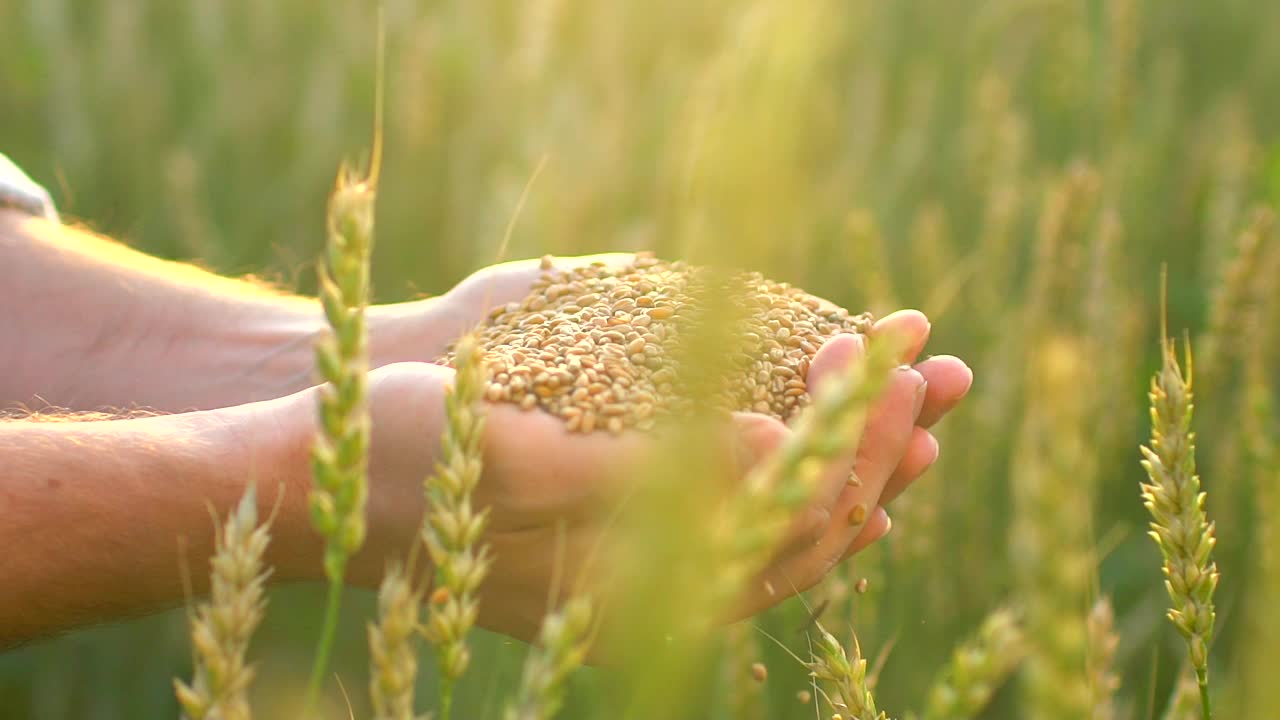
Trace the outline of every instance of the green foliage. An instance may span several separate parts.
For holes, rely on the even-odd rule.
[[[1280,359],[1277,243],[1255,223],[1255,240],[1236,242],[1259,206],[1276,202],[1280,162],[1280,54],[1270,29],[1280,25],[1280,5],[1266,1],[1020,0],[859,2],[546,0],[425,3],[387,0],[386,139],[371,282],[382,302],[443,290],[495,256],[514,206],[542,157],[549,158],[510,239],[510,257],[653,248],[660,256],[738,261],[857,310],[920,306],[934,321],[929,352],[959,354],[976,368],[972,397],[939,428],[943,456],[935,469],[890,508],[895,531],[833,578],[822,624],[843,639],[854,623],[878,707],[896,716],[921,708],[940,670],[993,609],[1011,603],[1025,623],[1027,653],[1088,689],[1086,616],[1100,593],[1115,602],[1117,715],[1162,716],[1180,680],[1186,649],[1155,611],[1165,602],[1158,554],[1145,537],[1135,448],[1149,437],[1143,388],[1162,360],[1157,334],[1159,266],[1168,263],[1170,328],[1212,329],[1213,376],[1197,397],[1197,459],[1225,586],[1215,599],[1222,622],[1205,649],[1220,717],[1280,715],[1263,674],[1240,666],[1277,661],[1271,605],[1278,582],[1257,538],[1274,520],[1255,507],[1275,508],[1277,468],[1262,466],[1261,440],[1237,422],[1275,392]],[[324,203],[338,161],[366,144],[374,93],[376,16],[368,3],[11,0],[0,5],[0,148],[49,187],[64,214],[158,255],[196,260],[229,275],[253,271],[314,294],[308,267],[324,246]],[[0,656],[0,707],[15,718],[172,718],[180,712],[168,678],[191,676],[183,617],[177,614],[84,632]],[[277,588],[255,643],[254,709],[260,717],[294,717],[323,602],[314,588]],[[520,685],[525,647],[480,631],[471,635],[471,670],[457,682],[454,716],[496,720]],[[727,718],[735,700],[716,692],[714,651],[679,664],[654,661],[644,688],[679,688],[682,718]],[[374,614],[372,593],[351,592],[335,640],[334,665],[359,717],[369,717],[365,623]],[[811,690],[804,666],[771,642],[757,653],[769,671],[757,702],[769,720],[814,717],[796,692]],[[611,672],[588,668],[569,680],[561,718],[623,717]],[[803,607],[791,602],[754,621],[807,662]],[[1033,718],[1038,679],[1019,676],[979,717]],[[671,506],[660,549],[679,559],[690,510]],[[422,710],[438,706],[439,679],[424,667],[416,692]],[[1251,677],[1247,715],[1229,690]],[[865,595],[846,592],[863,577],[873,578]],[[1245,278],[1251,288],[1222,286],[1222,278]]]

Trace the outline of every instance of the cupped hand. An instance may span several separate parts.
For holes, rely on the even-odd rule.
[[[476,508],[491,508],[485,539],[492,549],[494,564],[482,592],[480,625],[524,639],[532,639],[544,614],[553,577],[578,578],[598,551],[625,484],[635,476],[625,471],[655,439],[639,432],[579,434],[567,432],[561,420],[539,410],[523,411],[511,404],[487,404],[483,476],[474,498]],[[799,513],[791,531],[737,608],[739,614],[755,613],[816,582],[838,562],[885,534],[889,517],[877,509],[917,478],[936,457],[936,445],[921,424],[935,421],[960,399],[968,388],[969,372],[958,360],[937,357],[911,369],[897,370],[867,425],[857,451],[830,464],[811,506]],[[443,427],[443,390],[453,379],[452,369],[421,363],[397,363],[373,372],[369,386],[374,428],[370,466],[369,534],[367,546],[351,565],[351,580],[371,587],[378,582],[388,554],[401,554],[414,542],[423,512],[421,480],[430,472]],[[775,449],[791,431],[776,419],[752,413],[735,413],[730,431],[758,462]],[[810,379],[812,392],[820,394],[831,376],[857,360],[863,344],[856,336],[840,336],[826,344],[815,358]],[[929,327],[921,314],[909,312],[887,317],[876,332],[895,332],[911,338],[905,361],[916,356]],[[851,470],[862,480],[857,487],[847,484]],[[737,462],[726,455],[726,467]]]
[[[485,471],[473,504],[492,509],[485,539],[492,547],[495,563],[482,593],[480,624],[525,639],[532,637],[546,609],[549,585],[557,570],[573,578],[596,551],[627,474],[628,458],[640,458],[651,438],[631,431],[622,435],[568,433],[560,420],[542,411],[525,412],[509,404],[487,405]],[[935,463],[940,448],[928,429],[964,397],[973,379],[969,368],[956,357],[938,356],[915,363],[929,337],[930,324],[923,314],[909,310],[888,315],[875,324],[873,336],[894,334],[905,349],[884,394],[868,420],[855,452],[831,462],[810,505],[798,513],[788,534],[734,611],[740,615],[754,614],[815,583],[840,562],[886,534],[892,524],[884,507]],[[403,552],[419,527],[422,510],[421,479],[428,474],[443,426],[443,389],[453,378],[451,369],[419,363],[396,363],[376,371],[371,378],[374,424],[368,548],[353,566],[353,580],[375,586],[388,552]],[[426,307],[425,319],[434,339],[397,358],[428,360],[443,352],[443,346],[481,321],[492,308],[524,298],[545,268],[537,259],[504,263],[479,270]],[[754,413],[735,413],[731,432],[758,462],[776,449],[791,431],[776,419]],[[832,375],[845,369],[865,351],[861,339],[847,334],[828,341],[814,358],[809,375],[809,392],[819,395]],[[621,267],[634,260],[630,253],[552,259],[554,267],[569,268],[599,262]],[[848,482],[851,472],[861,481],[856,487]]]

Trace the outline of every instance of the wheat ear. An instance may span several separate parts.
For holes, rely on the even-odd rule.
[[[1144,467],[1151,482],[1142,484],[1142,498],[1152,517],[1150,534],[1161,550],[1166,587],[1173,604],[1168,616],[1185,640],[1200,691],[1202,715],[1205,720],[1212,716],[1208,684],[1208,647],[1212,636],[1215,617],[1213,597],[1219,578],[1217,568],[1211,557],[1215,542],[1213,524],[1206,519],[1204,508],[1205,496],[1196,472],[1195,436],[1192,430],[1193,402],[1191,374],[1184,375],[1173,344],[1166,336],[1162,341],[1162,367],[1154,376],[1149,396],[1152,427],[1150,444],[1142,449]],[[1188,347],[1187,364],[1191,367],[1190,351]]]
[[[441,679],[441,718],[446,720],[450,717],[454,682],[466,672],[470,659],[465,637],[474,624],[478,613],[477,591],[487,572],[491,561],[487,545],[476,546],[487,522],[487,510],[477,511],[472,507],[472,494],[480,478],[482,467],[482,438],[485,424],[480,402],[487,384],[485,367],[474,339],[466,336],[456,345],[454,385],[446,392],[447,425],[444,433],[441,460],[424,484],[428,507],[420,535],[435,569],[435,587],[430,599],[427,621],[423,631],[427,639],[437,646]]]
[[[421,720],[414,710],[414,691],[418,668],[416,638],[421,608],[422,590],[413,585],[410,575],[402,565],[393,562],[388,568],[381,583],[378,595],[378,621],[368,625],[368,638],[370,653],[370,695],[374,710],[374,720]]]
[[[1234,257],[1226,264],[1212,294],[1209,311],[1208,328],[1200,344],[1200,373],[1203,384],[1212,393],[1226,377],[1230,365],[1240,358],[1238,339],[1246,329],[1241,318],[1249,318],[1251,309],[1259,300],[1257,287],[1266,280],[1259,277],[1259,271],[1266,267],[1264,256],[1274,239],[1275,214],[1267,208],[1255,209],[1249,223],[1237,238]]]
[[[1025,654],[1023,635],[1015,614],[1010,609],[999,609],[988,615],[975,636],[955,650],[949,662],[930,690],[924,720],[962,720],[974,717],[988,704],[994,694],[1020,664]]]
[[[851,654],[847,656],[843,645],[830,633],[819,626],[820,635],[811,659],[807,665],[813,677],[827,684],[828,690],[823,694],[833,709],[848,714],[841,716],[851,720],[887,720],[887,715],[877,710],[874,698],[867,681],[867,660],[862,656],[856,636],[851,645]]]
[[[588,651],[593,612],[591,600],[584,596],[575,596],[567,601],[562,610],[545,616],[539,635],[539,647],[532,651],[526,662],[516,699],[505,709],[504,720],[551,720],[562,707],[565,682],[570,675],[582,665]]]
[[[365,314],[369,297],[369,263],[373,240],[376,187],[373,181],[360,179],[344,167],[329,201],[325,260],[319,267],[320,298],[332,332],[318,342],[314,356],[319,374],[327,383],[319,388],[319,428],[311,454],[313,486],[309,501],[312,524],[325,541],[323,565],[329,588],[325,614],[307,695],[307,708],[314,709],[335,634],[347,560],[362,546],[365,535],[365,507],[367,496],[367,456],[370,434],[370,421],[367,400],[368,341]]]
[[[185,717],[191,720],[250,720],[251,714],[247,693],[254,671],[244,658],[252,635],[265,613],[264,585],[271,571],[262,563],[263,554],[269,542],[270,519],[257,525],[256,495],[251,484],[236,508],[227,518],[216,539],[215,553],[211,560],[210,600],[202,603],[188,618],[194,654],[194,672],[191,684],[174,679],[175,692]]]

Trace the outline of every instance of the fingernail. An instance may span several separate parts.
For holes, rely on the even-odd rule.
[[[923,380],[917,389],[914,400],[913,418],[918,419],[922,411],[926,397],[928,386],[928,380]]]
[[[880,538],[887,536],[892,529],[893,525],[892,519],[884,509],[885,508],[877,508],[877,513],[884,517],[884,529],[880,536]]]

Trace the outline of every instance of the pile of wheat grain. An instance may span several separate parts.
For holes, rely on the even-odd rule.
[[[697,324],[698,309],[694,299],[707,291],[707,272],[680,262],[666,262],[642,255],[629,265],[618,269],[599,263],[569,270],[554,270],[544,258],[544,273],[525,300],[495,309],[478,330],[478,340],[491,379],[485,394],[488,401],[512,403],[529,410],[539,407],[563,419],[570,431],[651,429],[659,417],[679,410],[686,399],[679,391],[682,336],[687,338]],[[727,293],[737,311],[732,342],[723,349],[715,404],[725,410],[755,410],[787,421],[808,402],[806,379],[810,362],[823,342],[838,333],[867,333],[872,321],[869,314],[855,315],[789,285],[768,280],[757,273],[740,273],[716,280],[715,293]],[[451,365],[452,353],[440,361]]]

